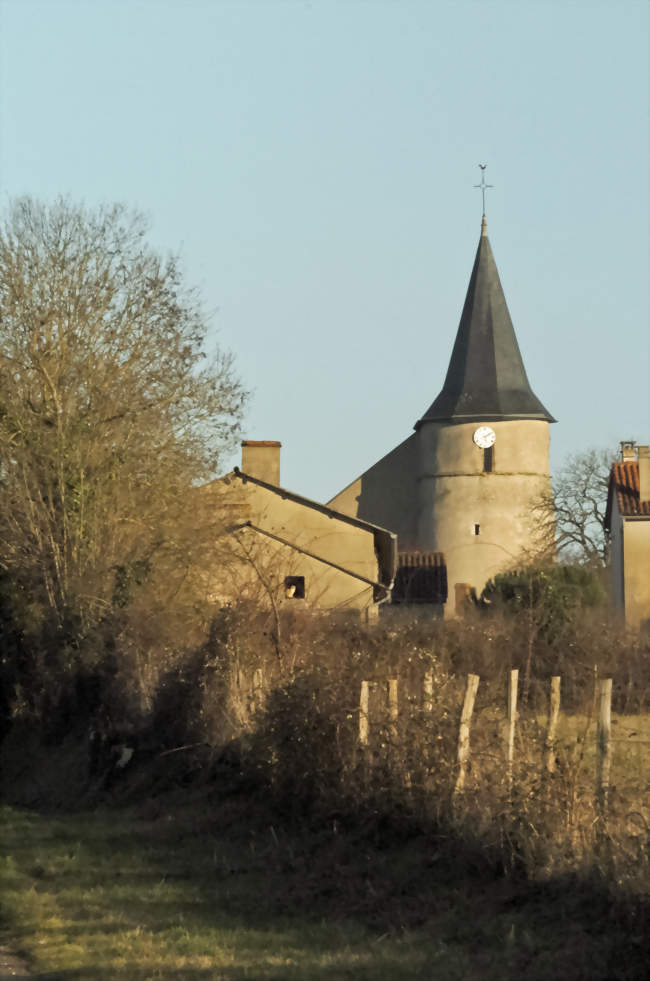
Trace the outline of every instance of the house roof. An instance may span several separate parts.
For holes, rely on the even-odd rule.
[[[234,467],[230,476],[234,475],[244,483],[249,482],[259,486],[283,498],[326,515],[334,520],[338,520],[369,532],[374,535],[374,544],[378,560],[381,584],[390,589],[394,580],[397,567],[397,536],[392,532],[378,526],[335,510],[329,507],[288,490],[241,471],[238,467]]]
[[[607,505],[605,519],[605,527],[611,530],[611,516],[615,494],[620,514],[625,517],[644,516],[650,516],[650,500],[641,501],[640,496],[639,465],[637,461],[616,462],[612,467],[609,480]]]
[[[528,380],[487,233],[487,225],[483,215],[480,239],[451,358],[442,390],[416,425],[416,430],[423,422],[450,420],[466,421],[475,420],[538,419],[550,422],[556,421],[533,392]]]

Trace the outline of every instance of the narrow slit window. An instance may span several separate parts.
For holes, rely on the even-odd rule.
[[[483,449],[483,473],[492,473],[494,464],[494,447],[490,446]]]
[[[480,532],[480,524],[476,523],[474,525],[474,534],[475,536],[479,536]]]
[[[301,599],[305,598],[305,576],[289,576],[285,578],[285,594],[287,599]]]

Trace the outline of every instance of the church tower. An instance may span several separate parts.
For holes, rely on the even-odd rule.
[[[530,387],[492,252],[484,213],[479,243],[451,358],[442,390],[414,427],[416,431],[336,495],[329,503],[333,508],[395,532],[405,563],[437,564],[444,555],[447,583],[446,616],[455,614],[458,600],[470,587],[479,595],[488,580],[501,571],[531,560],[536,546],[531,507],[549,487],[549,424],[555,421]]]
[[[550,488],[549,463],[549,423],[556,421],[531,390],[499,278],[483,215],[480,239],[446,379],[439,395],[415,425],[418,443],[416,540],[419,550],[443,552],[447,563],[449,594],[446,611],[453,614],[458,594],[466,584],[479,594],[487,581],[501,570],[530,558],[533,546],[531,504]]]

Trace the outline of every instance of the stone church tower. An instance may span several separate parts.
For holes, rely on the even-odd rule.
[[[397,532],[399,552],[444,553],[448,585],[447,614],[455,612],[456,598],[469,586],[479,594],[492,575],[529,559],[535,547],[530,506],[549,486],[549,423],[555,421],[531,389],[504,296],[483,216],[480,239],[447,375],[441,392],[416,424],[414,433],[331,500],[329,506]]]

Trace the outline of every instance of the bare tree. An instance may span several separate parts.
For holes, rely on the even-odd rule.
[[[127,604],[130,591],[156,567],[171,589],[179,590],[189,571],[189,543],[200,516],[193,512],[191,488],[215,474],[221,455],[237,434],[245,395],[229,354],[217,350],[210,360],[205,355],[206,319],[198,296],[184,285],[177,256],[161,257],[146,244],[147,225],[142,216],[119,205],[90,210],[61,199],[49,207],[26,197],[13,203],[0,230],[0,482],[3,504],[0,514],[0,566],[29,590],[34,607],[49,610],[60,623],[72,608],[85,624],[95,622],[110,606]]]
[[[604,524],[609,473],[617,452],[604,449],[591,449],[582,453],[569,456],[553,480],[553,489],[537,501],[532,509],[538,542],[538,554],[551,556],[555,553],[566,560],[595,565],[603,565],[607,562],[608,548]]]

